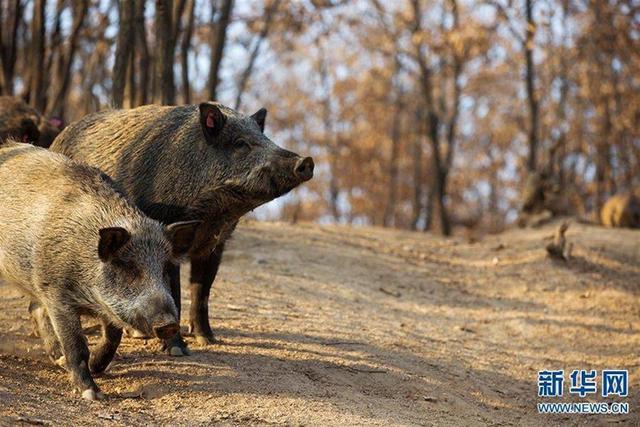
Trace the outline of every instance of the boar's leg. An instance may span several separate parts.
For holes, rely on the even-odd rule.
[[[120,343],[123,331],[119,328],[112,324],[106,320],[102,320],[102,338],[92,353],[90,358],[89,365],[90,371],[95,374],[104,372],[112,360]]]
[[[62,356],[62,351],[54,330],[45,307],[38,302],[30,301],[29,310],[39,335],[42,339],[44,343],[46,353],[53,362],[60,364]]]
[[[178,319],[180,319],[181,307],[180,278],[180,267],[177,265],[171,265],[169,272],[170,285],[172,298],[173,298],[177,309]],[[176,356],[181,356],[190,355],[187,346],[182,337],[179,331],[174,337],[163,341],[162,347],[169,355]]]
[[[83,333],[79,316],[71,307],[60,306],[59,302],[52,304],[47,304],[47,310],[54,330],[61,344],[66,363],[67,369],[70,373],[73,380],[84,399],[95,400],[105,398],[91,376],[89,369],[89,351],[86,339]]]
[[[210,326],[208,310],[208,304],[211,287],[216,275],[221,261],[224,248],[224,242],[217,246],[209,257],[197,258],[191,258],[191,300],[189,330],[196,336],[197,341],[203,344],[211,344],[216,342],[216,340]]]

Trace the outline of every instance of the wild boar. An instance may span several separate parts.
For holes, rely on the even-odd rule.
[[[74,162],[60,155],[41,148],[9,141],[0,146],[0,277],[20,290],[31,300],[30,309],[48,355],[54,360],[63,356],[66,367],[83,398],[92,400],[103,398],[90,373],[102,372],[112,359],[119,344],[123,327],[133,327],[164,339],[174,336],[179,327],[177,312],[169,287],[169,272],[176,261],[190,250],[198,222],[177,223],[164,227],[160,223],[145,216],[134,205],[130,204],[109,178],[97,169]],[[94,316],[101,321],[103,330],[102,340],[90,355],[80,322],[80,315]]]
[[[608,199],[601,209],[600,216],[602,224],[608,227],[617,227],[640,228],[640,198],[632,193],[616,194]]]
[[[63,125],[62,120],[55,118],[47,119],[21,99],[17,97],[5,96],[0,96],[0,141],[10,138],[15,139],[21,142],[29,143],[46,148],[48,148],[59,133]]]
[[[160,106],[145,106],[130,110],[106,111],[90,115],[66,128],[57,138],[51,148],[72,158],[100,168],[118,183],[145,214],[164,223],[191,220],[202,220],[189,256],[191,263],[191,303],[189,327],[200,343],[214,343],[215,339],[209,323],[208,304],[211,286],[220,264],[225,242],[234,230],[240,217],[251,210],[288,192],[313,177],[314,161],[309,157],[303,157],[279,147],[263,134],[267,110],[261,109],[249,117],[212,101],[199,104],[174,107]],[[163,343],[169,354],[178,356],[189,354],[181,335]],[[171,273],[172,293],[180,312],[180,288],[179,267]]]
[[[521,195],[521,205],[517,222],[520,227],[531,226],[538,226],[550,220],[555,217],[569,215],[573,213],[573,209],[567,196],[568,191],[558,185],[557,180],[552,177],[550,173],[546,171],[540,172],[532,172],[527,175]]]

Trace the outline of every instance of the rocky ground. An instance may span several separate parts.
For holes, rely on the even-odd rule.
[[[514,230],[469,244],[460,238],[445,239],[426,234],[367,228],[246,222],[237,231],[216,281],[209,310],[221,344],[204,346],[187,337],[193,355],[177,359],[158,353],[155,340],[124,339],[113,367],[96,381],[109,398],[103,402],[86,402],[73,392],[65,372],[48,362],[38,338],[32,336],[26,300],[6,284],[0,284],[0,424],[89,425],[207,425],[211,424],[358,425],[595,425],[613,423],[640,425],[640,231],[606,229],[573,223],[566,236],[573,245],[572,257],[567,263],[546,258],[544,239],[556,230],[558,223],[534,230]],[[538,369],[583,369],[625,368],[630,372],[630,415],[539,415],[536,410]],[[564,401],[603,401],[601,397],[565,397]],[[90,343],[96,343],[97,330],[89,328]],[[188,312],[188,295],[183,293],[183,312]]]

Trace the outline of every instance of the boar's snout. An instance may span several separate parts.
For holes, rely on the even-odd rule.
[[[179,330],[179,318],[177,314],[177,310],[171,296],[167,295],[157,296],[147,300],[143,309],[147,333],[156,335],[158,338],[165,339],[173,337]]]
[[[309,180],[313,177],[314,165],[314,160],[310,157],[299,158],[294,167],[294,174],[299,178],[302,183]]]
[[[159,326],[154,326],[153,329],[156,336],[161,339],[168,339],[176,335],[179,331],[179,324],[175,321]]]

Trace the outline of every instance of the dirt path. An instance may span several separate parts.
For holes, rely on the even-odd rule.
[[[15,425],[19,421],[83,425],[144,425],[165,423],[176,425],[228,424],[345,425],[513,425],[626,423],[640,426],[640,231],[608,230],[573,223],[567,237],[574,243],[573,258],[567,265],[546,259],[543,238],[553,232],[555,225],[533,231],[513,231],[472,244],[415,233],[383,230],[248,222],[241,226],[227,252],[211,300],[212,321],[222,344],[202,347],[189,338],[193,356],[175,359],[156,353],[156,342],[124,338],[114,365],[98,382],[109,398],[106,402],[83,402],[73,392],[64,372],[48,363],[37,338],[31,337],[26,300],[12,289],[0,283],[0,423]],[[541,416],[537,414],[537,370],[547,369],[629,368],[631,414],[622,416]],[[183,296],[183,312],[189,312],[186,292]]]

